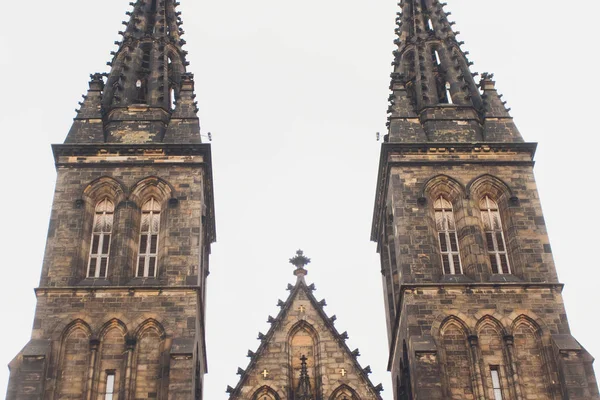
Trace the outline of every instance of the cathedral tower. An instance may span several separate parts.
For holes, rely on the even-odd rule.
[[[205,293],[210,251],[215,235],[210,144],[202,144],[195,100],[193,75],[188,72],[178,3],[173,0],[137,0],[130,11],[108,74],[94,74],[64,144],[53,146],[57,172],[57,181],[40,284],[36,290],[37,302],[31,340],[10,364],[10,378],[7,399],[201,399],[203,376],[206,370],[204,335]]]
[[[390,352],[388,366],[392,373],[395,399],[510,399],[598,399],[598,390],[592,366],[593,359],[570,334],[561,294],[563,286],[558,279],[533,174],[535,144],[524,141],[497,91],[491,74],[483,74],[477,85],[466,54],[462,49],[442,4],[436,0],[401,0],[397,21],[397,49],[394,53],[388,128],[381,154],[371,240],[377,242],[381,260]]]

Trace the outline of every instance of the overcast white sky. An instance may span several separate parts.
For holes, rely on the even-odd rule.
[[[247,367],[246,351],[258,347],[257,332],[268,330],[267,316],[278,313],[277,299],[287,297],[286,284],[295,282],[288,260],[300,247],[313,259],[307,279],[317,284],[317,298],[327,298],[327,313],[338,315],[337,329],[350,332],[349,346],[361,348],[361,364],[373,366],[372,381],[385,384],[384,399],[392,399],[390,380],[386,371],[387,349],[379,260],[369,237],[380,145],[374,135],[385,130],[396,0],[316,0],[181,0],[191,72],[195,73],[202,128],[213,133],[214,174],[218,241],[213,248],[208,304],[208,341],[209,373],[206,377],[205,398],[212,400],[226,399],[225,386],[237,384],[236,367]],[[600,1],[580,0],[573,5],[557,0],[446,0],[477,72],[494,71],[498,88],[508,102],[525,140],[539,142],[536,174],[560,278],[566,285],[564,296],[574,336],[594,355],[600,356],[597,310],[600,303],[598,243],[597,153],[599,146],[597,56],[595,40]],[[4,328],[0,332],[0,393],[5,393],[9,370],[4,367],[29,339],[35,303],[33,289],[38,282],[55,179],[50,144],[63,142],[91,73],[104,71],[130,0],[28,0],[3,3],[4,22],[0,26],[0,131],[4,151],[0,160],[3,181],[0,208],[3,213],[0,246],[2,273],[0,292]]]

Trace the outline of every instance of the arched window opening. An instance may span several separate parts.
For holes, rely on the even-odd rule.
[[[460,255],[455,221],[452,204],[441,196],[434,202],[435,217],[436,227],[438,232],[438,236],[444,274],[448,275],[463,274]]]
[[[438,67],[441,65],[441,60],[439,52],[437,49],[432,49],[432,60],[435,66]]]
[[[135,103],[138,104],[146,104],[147,102],[147,79],[144,77],[140,77],[140,78],[136,80],[135,86],[136,92],[136,96]]]
[[[175,89],[172,86],[170,89],[169,98],[170,96],[170,104],[173,111],[176,107]]]
[[[480,207],[481,213],[487,245],[487,249],[493,274],[510,274],[511,270],[509,264],[504,233],[500,214],[498,204],[487,196],[480,200]]]
[[[444,90],[445,88],[446,103],[449,104],[453,104],[453,102],[451,92],[451,86],[449,82],[446,82],[445,85]]]
[[[157,270],[157,261],[159,237],[160,225],[160,217],[161,209],[160,205],[156,199],[152,198],[146,202],[142,208],[142,214],[139,245],[139,252],[137,268],[137,277],[155,277]]]
[[[427,17],[427,24],[426,26],[428,31],[433,31],[434,29],[431,18]]]
[[[95,212],[89,256],[87,277],[92,278],[106,278],[109,258],[110,247],[114,216],[114,205],[109,199],[105,199],[97,204]]]

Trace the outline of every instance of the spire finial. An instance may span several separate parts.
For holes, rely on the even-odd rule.
[[[307,258],[302,250],[298,250],[295,257],[290,258],[289,262],[297,268],[294,273],[299,279],[307,275],[307,271],[304,267],[311,262],[310,258]]]

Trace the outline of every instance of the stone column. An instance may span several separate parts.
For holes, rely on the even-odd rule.
[[[90,363],[88,369],[88,377],[86,399],[91,400],[93,392],[93,382],[95,366],[97,355],[98,349],[101,342],[97,339],[90,339]]]
[[[482,400],[486,399],[485,393],[485,389],[483,385],[483,377],[478,350],[478,337],[475,335],[470,335],[468,339],[471,351],[472,363],[474,367],[473,387],[476,393],[476,398]]]
[[[511,389],[511,394],[518,400],[523,400],[523,396],[521,391],[519,378],[517,368],[516,360],[514,354],[514,337],[511,335],[505,335],[504,340],[506,345],[508,360],[508,379]]]
[[[132,395],[131,379],[132,373],[134,352],[136,344],[136,338],[126,338],[126,347],[127,355],[125,371],[125,376],[124,389],[120,392],[122,392],[124,396],[124,400],[129,400]]]

